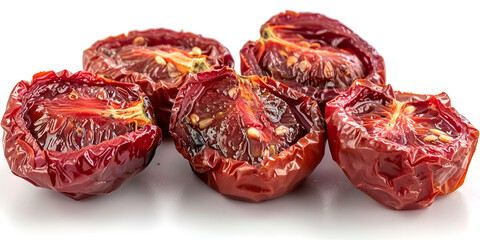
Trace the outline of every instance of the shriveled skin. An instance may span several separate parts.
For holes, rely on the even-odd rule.
[[[342,169],[355,187],[364,192],[381,204],[394,209],[415,209],[429,207],[437,196],[452,193],[462,185],[477,144],[479,133],[466,118],[459,114],[451,105],[447,94],[427,95],[394,91],[390,85],[378,85],[366,80],[361,79],[355,81],[350,89],[327,103],[326,108],[326,122],[328,130],[328,140],[333,159]]]
[[[144,110],[144,100],[137,95],[130,93],[126,89],[116,88],[109,85],[99,86],[89,86],[78,83],[66,82],[55,82],[47,85],[41,85],[32,91],[32,97],[26,100],[23,117],[27,127],[42,149],[62,152],[75,151],[87,146],[96,145],[104,141],[135,131],[145,125],[152,123],[151,118]]]
[[[80,71],[75,74],[66,70],[59,72],[48,71],[35,74],[31,82],[19,81],[11,93],[1,124],[4,130],[3,145],[4,154],[12,173],[39,187],[54,190],[74,199],[79,200],[102,194],[110,193],[135,176],[148,166],[155,153],[155,149],[161,142],[161,129],[155,125],[151,103],[139,86],[134,84],[116,82],[89,72]]]
[[[264,157],[275,156],[280,152],[284,150],[294,143],[307,132],[297,120],[292,110],[285,101],[270,93],[267,89],[258,87],[247,78],[241,78],[237,81],[233,79],[222,81],[216,84],[206,87],[198,98],[190,114],[182,120],[188,130],[195,141],[209,146],[219,151],[223,157],[235,159],[241,161],[246,161],[253,165],[260,163]]]

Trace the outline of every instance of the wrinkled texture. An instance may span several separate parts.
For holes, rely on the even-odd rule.
[[[152,102],[157,122],[164,133],[168,133],[168,126],[173,103],[179,88],[184,84],[186,74],[190,72],[195,73],[210,69],[217,69],[225,66],[234,67],[234,60],[227,48],[214,39],[206,38],[196,34],[185,32],[177,32],[165,29],[154,29],[143,31],[135,31],[98,41],[83,52],[83,69],[118,81],[138,84],[147,95]]]
[[[263,25],[260,31],[261,39],[247,42],[240,51],[241,59],[241,70],[243,75],[269,76],[317,100],[323,111],[325,103],[347,89],[354,80],[374,75],[371,79],[377,83],[385,83],[385,75],[383,58],[377,53],[375,49],[348,28],[336,20],[331,19],[321,14],[311,13],[299,13],[288,11],[274,16]]]
[[[35,75],[30,83],[22,81],[17,84],[11,94],[2,120],[4,151],[8,164],[14,174],[30,182],[36,186],[58,191],[76,200],[80,200],[95,195],[108,193],[116,189],[124,182],[142,171],[150,162],[161,139],[161,130],[156,126],[152,117],[153,111],[147,98],[137,85],[112,81],[87,72],[79,72],[72,74],[67,71],[57,72],[42,72]]]
[[[188,80],[177,96],[173,109],[170,128],[177,149],[190,163],[196,175],[212,188],[227,197],[245,201],[257,202],[279,197],[293,190],[314,170],[324,156],[325,134],[322,117],[317,103],[306,95],[299,93],[271,78],[254,76],[245,77],[237,75],[233,69],[226,68],[187,76]]]
[[[349,90],[327,103],[325,112],[329,144],[333,158],[355,186],[381,204],[394,209],[416,209],[430,206],[436,196],[448,194],[460,187],[463,183],[478,141],[479,132],[461,115],[450,104],[450,100],[445,92],[438,95],[423,95],[393,91],[390,85],[377,85],[365,80],[357,80]]]

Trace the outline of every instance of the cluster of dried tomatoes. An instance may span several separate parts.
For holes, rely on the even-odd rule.
[[[5,156],[13,173],[37,186],[53,189],[77,200],[112,191],[144,169],[152,159],[163,133],[170,133],[178,150],[189,162],[195,174],[213,189],[226,196],[240,200],[257,202],[279,197],[295,189],[316,167],[323,158],[327,136],[332,156],[354,185],[380,203],[393,209],[412,209],[430,206],[436,196],[451,193],[462,185],[480,133],[451,106],[447,95],[422,95],[393,91],[390,85],[385,85],[384,61],[374,48],[341,23],[320,14],[287,12],[274,16],[261,27],[259,40],[247,42],[241,50],[241,76],[233,70],[234,62],[229,50],[217,41],[194,34],[163,29],[136,31],[98,41],[84,52],[83,67],[86,72],[42,72],[35,75],[30,83],[22,80],[13,90],[3,119]]]

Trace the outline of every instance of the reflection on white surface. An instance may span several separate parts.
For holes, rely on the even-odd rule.
[[[364,194],[354,188],[331,158],[328,150],[321,164],[311,176],[295,191],[283,197],[261,203],[249,203],[228,199],[220,195],[201,182],[191,171],[187,162],[174,149],[172,140],[166,140],[157,150],[156,156],[150,166],[142,173],[130,182],[111,194],[77,202],[55,192],[34,187],[20,179],[12,179],[2,174],[2,186],[7,181],[14,184],[17,189],[8,198],[3,200],[2,211],[7,216],[9,228],[19,230],[18,235],[31,236],[46,236],[54,231],[58,235],[82,237],[92,234],[99,235],[120,234],[136,236],[140,232],[147,236],[155,233],[197,237],[220,236],[274,236],[281,238],[290,236],[303,237],[321,236],[326,238],[359,239],[367,239],[373,236],[387,236],[395,238],[410,237],[412,232],[422,235],[461,236],[468,226],[469,216],[465,206],[472,203],[465,202],[460,191],[445,197],[438,198],[430,208],[412,211],[394,211],[381,206]]]

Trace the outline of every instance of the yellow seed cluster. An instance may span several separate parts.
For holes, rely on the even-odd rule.
[[[452,141],[453,141],[453,137],[450,136],[446,133],[445,132],[438,129],[430,129],[430,132],[434,134],[435,135],[430,135],[424,138],[426,139],[423,140],[428,141],[434,141],[439,140],[443,142],[444,143],[448,143]]]

